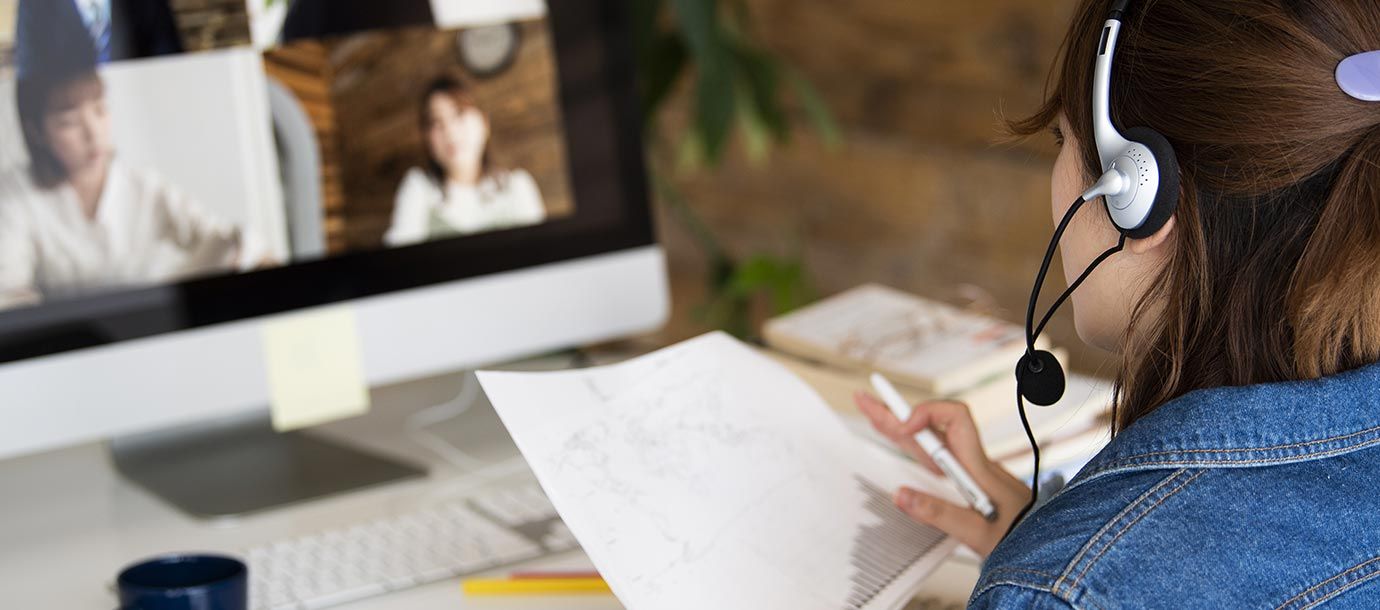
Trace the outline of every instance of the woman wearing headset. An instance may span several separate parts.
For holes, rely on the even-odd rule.
[[[1009,608],[1239,608],[1380,607],[1380,108],[1380,39],[1380,2],[1363,0],[1083,0],[1065,41],[1057,81],[1046,104],[1033,117],[1012,123],[1014,133],[1027,136],[1051,127],[1062,148],[1052,175],[1053,215],[1062,219],[1080,192],[1111,173],[1094,124],[1094,72],[1114,17],[1122,24],[1110,86],[1110,112],[1117,126],[1144,126],[1163,135],[1173,151],[1154,151],[1163,174],[1178,173],[1165,216],[1149,235],[1132,235],[1097,198],[1071,218],[1059,241],[1066,278],[1076,278],[1110,248],[1114,253],[1072,295],[1079,337],[1121,357],[1113,440],[1071,483],[1043,505],[1023,514],[1031,489],[984,456],[966,406],[948,402],[923,403],[902,423],[868,395],[857,400],[877,428],[922,462],[932,466],[911,438],[921,428],[935,428],[999,508],[996,521],[909,489],[897,490],[895,503],[914,518],[946,531],[987,558],[969,606]]]

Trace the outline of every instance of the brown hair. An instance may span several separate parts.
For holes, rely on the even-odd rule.
[[[444,185],[446,180],[444,168],[434,156],[424,135],[429,131],[432,121],[430,114],[430,101],[434,95],[443,95],[448,97],[460,107],[480,109],[465,82],[456,76],[446,75],[437,78],[428,85],[420,99],[419,110],[419,121],[423,139],[423,147],[426,160],[425,170],[428,176],[439,185]],[[495,171],[488,142],[486,142],[481,162],[481,176],[492,176]],[[492,131],[489,138],[492,140]]]
[[[1136,0],[1131,3],[1119,43],[1112,81],[1112,112],[1119,127],[1147,126],[1164,134],[1175,148],[1183,180],[1168,261],[1135,307],[1123,343],[1114,428],[1117,432],[1166,402],[1196,389],[1314,378],[1380,361],[1380,104],[1361,102],[1342,93],[1333,77],[1337,64],[1348,55],[1380,48],[1380,4],[1373,0]],[[1112,0],[1082,0],[1063,44],[1055,84],[1042,108],[1033,116],[1010,123],[1012,133],[1029,136],[1044,129],[1063,111],[1078,141],[1088,176],[1102,173],[1091,132],[1091,93],[1095,48]]]
[[[23,137],[30,160],[30,174],[36,185],[46,189],[55,187],[69,179],[67,170],[52,150],[44,124],[51,114],[69,109],[86,100],[104,97],[104,85],[98,74],[93,69],[59,74],[34,73],[20,78],[16,84],[16,102]]]

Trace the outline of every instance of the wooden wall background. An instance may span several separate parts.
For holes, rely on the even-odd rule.
[[[1048,175],[1057,152],[1050,137],[1013,145],[999,144],[1001,111],[1018,117],[1039,105],[1047,75],[1073,11],[1074,0],[982,0],[975,2],[940,2],[909,0],[856,0],[808,6],[793,0],[748,0],[757,33],[766,46],[791,60],[820,89],[841,126],[843,145],[831,151],[806,132],[762,166],[750,165],[737,145],[723,168],[676,179],[712,228],[735,253],[786,252],[797,243],[819,293],[830,294],[863,282],[877,281],[927,296],[956,302],[975,292],[990,295],[991,304],[1004,318],[1022,322],[1030,286],[1052,229]],[[662,214],[661,233],[670,254],[675,308],[671,325],[654,338],[661,341],[680,339],[705,330],[692,311],[703,300],[705,276],[701,255],[681,227]],[[1075,368],[1111,374],[1105,355],[1080,343],[1067,308],[1050,324],[1049,337],[1072,350]],[[689,91],[683,91],[665,121],[669,130],[682,122]],[[1052,273],[1045,292],[1066,286],[1061,273]]]
[[[312,122],[317,137],[321,170],[321,183],[323,224],[327,253],[338,254],[346,251],[344,206],[345,201],[340,158],[339,136],[336,119],[336,111],[331,99],[330,86],[333,76],[327,46],[320,41],[297,41],[290,45],[278,47],[264,54],[264,63],[267,75],[281,83],[295,95]]]
[[[330,86],[340,132],[341,167],[347,196],[344,205],[344,238],[347,249],[377,248],[390,223],[396,189],[409,168],[422,166],[425,161],[422,136],[417,122],[421,93],[434,78],[448,72],[463,72],[455,45],[455,32],[420,28],[371,32],[330,41],[329,58],[334,75]],[[554,60],[546,21],[533,21],[521,23],[521,43],[516,60],[508,70],[488,79],[469,78],[474,96],[491,121],[490,153],[497,167],[524,168],[536,179],[551,218],[567,215],[574,210],[568,179]]]

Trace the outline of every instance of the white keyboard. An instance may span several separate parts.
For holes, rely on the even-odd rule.
[[[250,607],[254,610],[307,609],[322,608],[578,547],[577,543],[535,481],[451,500],[372,521],[247,550],[250,578]]]

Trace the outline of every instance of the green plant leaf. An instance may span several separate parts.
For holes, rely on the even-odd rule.
[[[811,301],[811,292],[804,270],[803,264],[798,260],[784,261],[779,271],[776,281],[773,286],[773,314],[778,315],[787,313],[800,307]]]
[[[741,337],[752,337],[752,321],[753,303],[762,298],[768,299],[773,315],[778,315],[797,308],[812,300],[813,293],[805,273],[803,264],[797,257],[779,257],[767,254],[758,254],[736,263],[728,258],[716,258],[711,266],[708,300],[696,311],[699,318],[716,327]]]
[[[643,118],[645,122],[651,122],[657,112],[682,75],[687,64],[687,53],[683,39],[673,35],[659,35],[644,51],[641,58]]]
[[[732,55],[736,65],[748,89],[754,110],[778,142],[788,141],[789,127],[787,116],[780,103],[778,90],[780,65],[778,60],[741,42],[732,46]]]
[[[745,148],[749,161],[756,165],[761,165],[769,157],[772,145],[773,133],[759,113],[749,94],[740,89],[738,97],[738,110],[737,114]]]
[[[740,29],[746,29],[751,27],[752,23],[752,16],[746,0],[726,0],[731,10],[731,14],[736,26]]]
[[[763,255],[756,255],[745,260],[738,267],[729,288],[736,295],[749,295],[757,292],[761,289],[772,285],[778,274],[779,263],[771,257]]]
[[[687,174],[696,172],[706,164],[706,155],[702,135],[699,130],[692,130],[679,141],[676,153],[676,163],[675,172],[681,174]]]
[[[808,120],[831,148],[841,139],[831,113],[813,86],[786,62],[753,43],[748,2],[741,0],[633,0],[636,44],[647,139],[662,143],[660,158],[665,171],[690,172],[719,162],[736,125],[743,138],[749,158],[757,162],[767,157],[774,142],[788,142],[794,122],[782,103],[783,84],[789,85]],[[658,185],[659,198],[669,206],[677,219],[694,233],[709,263],[709,298],[695,310],[696,316],[740,337],[751,337],[753,306],[765,298],[777,314],[808,303],[813,292],[799,256],[756,255],[741,261],[728,252],[686,199],[667,182]],[[693,74],[692,122],[674,148],[657,136],[655,118],[686,73]]]
[[[631,0],[631,17],[636,61],[639,79],[639,91],[645,130],[654,124],[654,118],[666,96],[680,78],[686,63],[686,52],[684,42],[679,32],[665,28],[663,14],[667,5],[665,0]]]
[[[718,17],[718,0],[670,0],[678,18],[681,31],[696,62],[697,73],[695,129],[699,131],[706,159],[711,162],[717,162],[728,138],[735,112],[734,79],[726,45]]]
[[[836,148],[841,141],[839,131],[831,113],[822,98],[812,84],[794,69],[787,69],[786,75],[797,95],[808,117],[816,130],[829,148]]]
[[[701,139],[705,159],[711,163],[717,163],[721,157],[730,132],[736,108],[735,106],[734,79],[732,74],[725,64],[710,65],[702,63],[699,67],[699,73],[696,94],[696,127]]]
[[[723,50],[718,19],[718,0],[671,0],[682,33],[687,40],[698,63],[715,63],[719,61],[715,56],[721,55]]]

